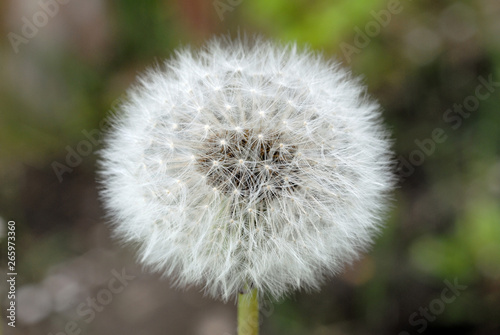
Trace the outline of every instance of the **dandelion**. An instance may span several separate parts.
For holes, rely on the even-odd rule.
[[[380,119],[380,106],[366,95],[364,87],[337,63],[326,61],[316,53],[299,50],[294,44],[278,45],[260,40],[231,42],[215,38],[199,51],[182,50],[172,59],[146,73],[129,93],[129,101],[121,106],[122,114],[116,118],[101,159],[102,194],[105,205],[113,219],[115,233],[126,241],[138,244],[141,261],[154,270],[175,278],[175,283],[182,287],[193,284],[201,286],[208,295],[225,301],[248,289],[257,289],[259,294],[279,298],[297,289],[317,289],[328,276],[339,273],[345,264],[353,261],[368,247],[381,226],[381,218],[386,208],[388,192],[392,186],[390,141]]]

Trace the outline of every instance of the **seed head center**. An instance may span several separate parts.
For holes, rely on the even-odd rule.
[[[236,130],[228,130],[214,135],[206,140],[197,160],[198,170],[206,176],[207,183],[227,195],[237,195],[244,198],[258,200],[280,196],[286,192],[290,192],[297,187],[298,167],[296,160],[297,147],[283,133],[269,134],[240,128]]]

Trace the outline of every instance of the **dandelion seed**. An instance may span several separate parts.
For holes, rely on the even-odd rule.
[[[369,247],[381,224],[389,192],[393,185],[389,136],[382,124],[379,105],[366,96],[364,87],[345,70],[308,51],[301,52],[293,45],[278,46],[258,40],[253,43],[212,40],[202,52],[182,50],[162,67],[149,71],[131,91],[129,101],[121,106],[121,115],[115,122],[101,155],[102,196],[106,207],[116,223],[113,228],[123,239],[137,244],[144,263],[174,278],[180,287],[201,283],[209,295],[224,300],[234,297],[248,284],[266,294],[278,298],[296,289],[317,288],[330,275],[339,273],[345,264],[351,262]],[[161,218],[165,222],[154,230],[145,229]],[[161,169],[149,162],[162,161]]]

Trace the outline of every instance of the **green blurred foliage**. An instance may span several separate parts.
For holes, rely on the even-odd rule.
[[[259,27],[263,27],[266,31],[285,41],[295,41],[308,44],[315,48],[325,48],[325,46],[335,47],[339,45],[345,35],[356,25],[362,25],[364,21],[370,18],[369,9],[381,7],[386,2],[382,0],[338,1],[311,1],[303,0],[297,1],[277,0],[273,1],[257,0],[244,3],[251,18]]]

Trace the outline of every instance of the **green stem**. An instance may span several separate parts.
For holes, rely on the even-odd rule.
[[[240,293],[238,297],[238,335],[258,335],[259,331],[259,312],[258,297],[258,293],[256,288],[249,290],[244,293]]]

